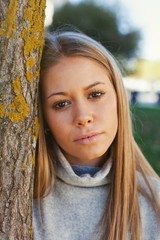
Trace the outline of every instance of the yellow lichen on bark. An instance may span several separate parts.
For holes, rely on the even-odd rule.
[[[18,94],[19,94],[21,90],[21,86],[20,79],[18,76],[13,82],[13,88],[15,93]]]
[[[37,49],[41,48],[43,39],[39,36],[42,32],[42,23],[44,22],[44,18],[45,16],[43,13],[43,9],[45,9],[45,1],[39,1],[41,2],[34,0],[29,0],[28,3],[27,7],[25,9],[23,19],[28,22],[28,27],[25,28],[22,33],[22,36],[25,42],[24,49],[24,53],[25,55],[29,55],[34,51],[32,50]],[[40,10],[39,12],[35,10],[38,6]]]
[[[36,73],[36,77],[38,77],[39,79],[40,73],[38,70]]]
[[[29,110],[30,110],[24,98],[21,94],[20,94],[16,96],[13,102],[9,104],[8,109],[9,107],[9,111],[7,115],[10,120],[11,121],[16,123],[21,121],[25,119],[28,115],[29,114]]]
[[[23,29],[22,33],[22,37],[24,41],[24,54],[26,57],[26,68],[27,70],[26,75],[27,79],[29,82],[33,82],[34,78],[33,72],[33,68],[35,65],[35,60],[33,56],[34,50],[37,50],[41,51],[42,50],[43,38],[43,29],[42,25],[44,21],[45,16],[44,11],[46,5],[46,1],[44,0],[40,1],[34,0],[28,0],[28,4],[24,10],[23,18],[26,22],[27,23],[26,28]],[[39,8],[39,11],[36,11],[37,7]]]
[[[34,76],[33,75],[32,70],[35,65],[35,59],[33,57],[29,57],[26,62],[27,72],[27,79],[30,83],[31,82],[34,80]]]
[[[2,103],[0,103],[0,122],[3,117],[4,117],[5,113],[5,109]]]
[[[33,68],[35,64],[35,59],[33,57],[29,57],[26,62],[27,69],[28,68]]]
[[[3,38],[7,37],[9,38],[13,38],[14,36],[14,34],[16,30],[16,19],[17,15],[16,17],[18,6],[18,2],[14,0],[10,0],[9,6],[8,7],[6,11],[6,16],[7,16],[2,23],[0,27],[0,36],[4,37]]]
[[[31,71],[27,71],[27,79],[30,83],[31,82],[34,80],[33,73]]]
[[[32,16],[31,12],[32,8],[30,7],[24,9],[23,19],[28,21],[32,21]]]

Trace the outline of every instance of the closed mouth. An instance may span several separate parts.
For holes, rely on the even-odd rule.
[[[91,144],[97,142],[97,141],[102,134],[100,133],[90,133],[92,134],[83,135],[79,137],[79,138],[74,141],[75,142],[79,144],[88,145],[86,144]]]
[[[84,135],[83,135],[78,138],[79,139],[77,139],[73,141],[77,141],[89,138],[99,135],[101,133],[92,133]]]

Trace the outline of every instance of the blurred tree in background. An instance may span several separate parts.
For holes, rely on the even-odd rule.
[[[77,5],[75,5],[68,3],[64,5],[60,8],[55,11],[52,23],[47,30],[52,31],[64,25],[69,24],[73,25],[78,28],[85,33],[100,42],[114,55],[123,59],[129,59],[135,57],[137,53],[138,45],[140,38],[140,33],[138,30],[134,29],[130,26],[128,31],[122,31],[119,20],[117,12],[119,11],[118,7],[114,10],[108,9],[104,7],[96,5],[89,1],[86,2],[82,2]]]

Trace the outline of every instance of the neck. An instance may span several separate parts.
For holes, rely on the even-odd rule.
[[[65,152],[61,149],[61,150],[63,153],[65,157],[70,164],[71,165],[89,166],[94,167],[102,167],[106,161],[106,159],[107,159],[111,156],[110,151],[110,150],[108,151],[103,155],[97,158],[93,159],[88,159],[76,158],[72,156]]]

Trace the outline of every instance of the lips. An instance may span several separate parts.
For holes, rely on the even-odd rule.
[[[96,142],[102,134],[100,133],[88,133],[90,134],[82,135],[75,140],[73,141],[80,144],[90,144]]]

